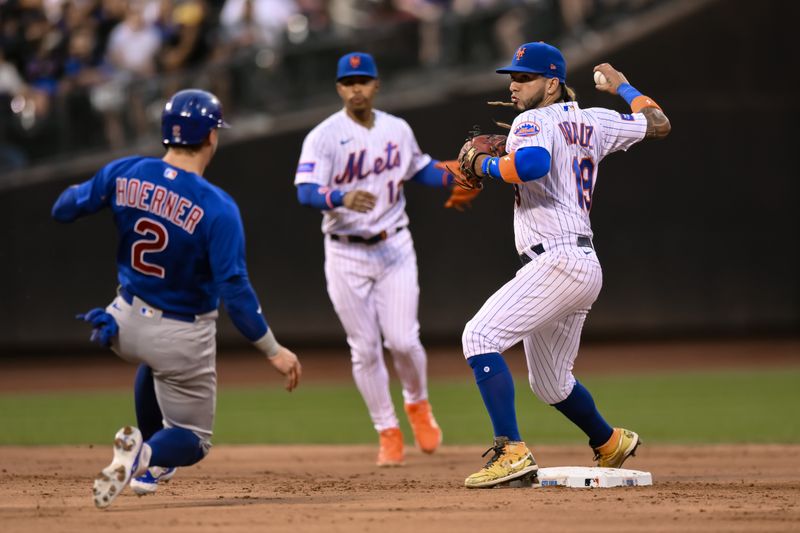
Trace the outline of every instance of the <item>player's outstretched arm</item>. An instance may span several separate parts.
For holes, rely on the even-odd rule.
[[[660,139],[665,137],[671,132],[671,123],[661,108],[650,98],[644,95],[629,84],[627,78],[608,63],[604,63],[594,66],[596,90],[622,96],[628,103],[634,113],[642,113],[647,121],[647,127],[645,138],[652,139]]]
[[[353,190],[345,194],[343,198],[343,205],[347,208],[360,213],[366,213],[372,210],[375,206],[377,198],[372,193],[362,190]]]

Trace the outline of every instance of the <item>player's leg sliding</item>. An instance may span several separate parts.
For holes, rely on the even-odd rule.
[[[134,394],[137,423],[145,442],[149,440],[155,433],[163,429],[163,415],[157,401],[151,368],[144,364],[140,364],[137,370],[134,386]],[[159,483],[167,482],[174,476],[176,468],[172,467],[168,468],[154,466],[149,468],[143,475],[133,478],[130,482],[131,489],[138,495],[147,495],[155,493]]]
[[[142,435],[138,428],[127,426],[120,429],[115,436],[113,458],[111,463],[99,473],[94,482],[93,491],[94,502],[97,508],[107,508],[129,483],[133,476],[141,475],[148,469],[151,452],[150,447],[143,442]]]
[[[178,466],[187,466],[197,463],[205,457],[206,453],[202,440],[194,433],[184,428],[174,427],[158,431],[147,443],[152,451],[149,469],[130,481],[131,488],[136,494],[141,496],[156,493],[159,484],[168,482],[174,475]]]
[[[473,370],[477,384],[493,425],[495,437],[494,443],[491,449],[496,453],[482,469],[466,478],[465,483],[466,488],[487,488],[537,473],[538,467],[532,454],[520,437],[515,411],[513,378],[502,356],[496,352],[469,357],[468,361]]]

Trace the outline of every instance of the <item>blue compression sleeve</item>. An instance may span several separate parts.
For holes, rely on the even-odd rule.
[[[496,179],[514,183],[533,181],[542,177],[548,173],[551,165],[551,156],[549,150],[538,147],[524,147],[506,156],[486,158],[482,164],[482,172]]]
[[[432,187],[446,187],[453,183],[453,176],[445,170],[440,169],[435,166],[440,161],[431,160],[431,162],[413,176],[410,180]]]
[[[344,192],[333,190],[310,183],[302,183],[297,186],[297,197],[299,202],[303,205],[322,210],[328,210],[343,205]]]
[[[78,190],[79,186],[75,185],[68,188],[62,193],[53,205],[51,213],[53,218],[60,222],[69,222],[73,221],[81,215],[81,209],[78,203]]]
[[[236,276],[219,284],[219,291],[225,303],[230,318],[239,331],[249,340],[253,342],[264,336],[269,328],[262,314],[255,292],[246,276]]]

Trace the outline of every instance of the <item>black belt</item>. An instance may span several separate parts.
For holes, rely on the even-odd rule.
[[[332,240],[353,243],[360,243],[368,245],[372,245],[387,239],[388,237],[405,229],[405,225],[401,227],[398,227],[393,230],[385,230],[378,234],[368,238],[351,235],[345,235],[329,234]]]
[[[576,240],[577,246],[583,247],[587,247],[592,248],[592,243],[590,238],[586,236],[578,236]],[[543,254],[545,250],[544,246],[540,243],[530,247],[529,250],[536,254],[537,256]],[[532,261],[531,257],[524,253],[519,256],[522,263],[524,265]]]
[[[161,310],[162,316],[164,318],[181,321],[185,322],[194,323],[196,318],[195,315],[176,313]],[[133,302],[133,295],[128,292],[124,287],[120,287],[118,292],[121,297],[131,306]],[[157,309],[155,307],[151,306],[153,309]]]

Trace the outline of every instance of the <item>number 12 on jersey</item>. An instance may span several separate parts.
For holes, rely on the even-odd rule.
[[[573,171],[575,175],[577,188],[578,202],[581,208],[588,212],[591,208],[591,204],[593,191],[593,185],[595,165],[591,158],[583,158],[579,160],[574,156],[572,164]]]

